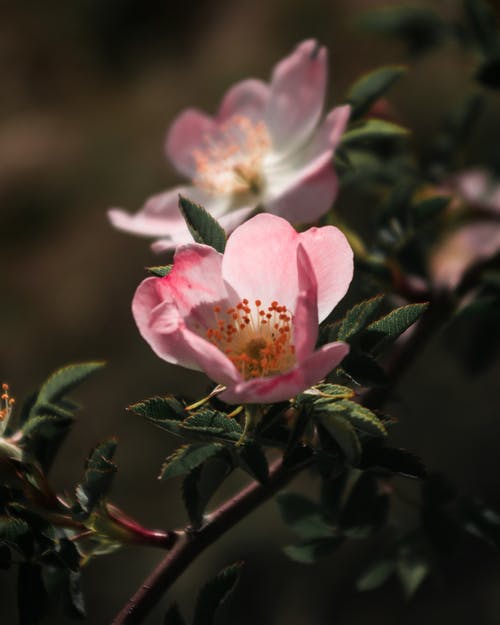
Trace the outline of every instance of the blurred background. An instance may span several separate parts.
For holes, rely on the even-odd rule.
[[[179,182],[163,153],[164,136],[172,117],[189,105],[214,112],[225,90],[234,82],[249,76],[268,79],[272,66],[304,38],[315,37],[329,47],[331,76],[327,106],[340,103],[356,77],[379,66],[407,62],[405,46],[359,30],[355,18],[363,11],[392,3],[378,0],[237,0],[185,0],[181,3],[155,0],[0,1],[0,278],[0,381],[7,381],[19,401],[61,364],[103,358],[109,364],[77,393],[85,407],[53,470],[52,480],[59,491],[70,491],[81,476],[86,455],[97,442],[113,434],[119,439],[113,501],[146,525],[170,529],[186,521],[178,482],[160,483],[155,477],[176,441],[125,411],[127,404],[155,394],[175,392],[196,400],[208,388],[203,375],[179,370],[158,360],[138,335],[130,313],[130,300],[146,266],[168,262],[150,253],[148,241],[114,231],[106,221],[106,209],[114,205],[136,211],[146,197]],[[357,541],[311,568],[287,561],[280,548],[292,540],[272,501],[250,517],[195,562],[147,623],[161,623],[167,604],[176,598],[187,615],[203,580],[238,558],[247,561],[239,588],[224,610],[226,623],[273,625],[348,625],[413,623],[497,624],[500,607],[500,559],[476,546],[459,554],[446,579],[427,581],[409,604],[395,582],[371,593],[356,594],[353,583],[375,546]],[[405,377],[389,410],[401,419],[392,432],[394,442],[419,454],[430,469],[446,472],[461,491],[479,496],[500,509],[499,363],[471,378],[448,349],[449,340],[438,337],[431,342]],[[415,150],[423,152],[447,109],[471,88],[472,59],[451,43],[417,59],[410,72],[389,94],[401,122],[413,129]],[[84,578],[90,624],[107,624],[163,554],[145,549],[130,549],[90,562]],[[485,113],[471,142],[470,163],[500,162],[500,95],[486,94]],[[16,623],[15,576],[2,572],[0,589],[1,623]],[[443,0],[428,3],[453,17],[459,3]],[[238,487],[240,477],[234,475],[218,496],[220,500]],[[297,488],[313,489],[318,486],[306,476],[297,482]],[[338,204],[346,216],[350,208],[341,194]],[[50,623],[67,623],[60,616]]]

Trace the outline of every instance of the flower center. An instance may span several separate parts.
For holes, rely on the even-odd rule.
[[[10,397],[9,392],[9,388],[8,384],[4,383],[1,385],[0,406],[0,422],[4,422],[7,423],[9,419],[12,412],[13,406],[15,402],[14,398]]]
[[[272,147],[267,127],[263,121],[255,122],[242,115],[235,115],[219,127],[219,133],[218,137],[208,136],[204,139],[204,147],[193,151],[197,172],[194,179],[194,183],[210,192],[236,194],[252,192],[256,194],[260,192],[263,183],[262,172],[262,160]]]
[[[273,301],[266,309],[259,300],[255,300],[253,307],[246,298],[233,307],[221,312],[220,306],[214,306],[215,326],[206,331],[207,339],[223,351],[235,365],[245,379],[274,375],[291,369],[295,363],[295,349],[292,343],[292,317],[285,306],[281,306],[277,301]]]

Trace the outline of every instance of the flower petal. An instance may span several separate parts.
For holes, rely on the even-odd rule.
[[[300,146],[310,137],[319,120],[322,111],[327,79],[327,55],[326,48],[320,47],[315,40],[305,40],[291,54],[276,65],[271,80],[269,101],[266,113],[266,122],[272,139],[273,149],[278,152],[287,152]]]
[[[492,258],[500,252],[500,225],[494,221],[480,221],[463,226],[450,233],[436,249],[430,260],[430,272],[437,287],[452,290],[458,286],[467,271],[476,264]]]
[[[299,171],[291,169],[286,175],[273,177],[269,174],[269,184],[263,202],[266,210],[296,223],[310,223],[315,221],[329,210],[338,192],[338,181],[331,162],[332,156],[331,152],[324,152],[322,156],[309,163]]]
[[[178,194],[187,195],[191,193],[192,187],[176,187],[165,192],[156,195],[149,198],[137,213],[131,214],[121,209],[113,208],[108,211],[108,217],[112,225],[118,229],[140,235],[147,236],[167,236],[175,238],[175,233],[188,230],[178,208]]]
[[[318,316],[319,322],[323,321],[346,293],[352,280],[354,267],[353,252],[344,234],[337,228],[333,226],[325,226],[319,228],[313,227],[299,235],[300,243],[304,246],[314,271],[318,286]]]
[[[218,111],[217,118],[217,122],[223,122],[236,114],[243,115],[254,121],[264,118],[264,110],[268,100],[269,94],[269,88],[263,81],[255,79],[246,79],[236,84],[227,91],[222,101]]]
[[[349,345],[341,342],[336,342],[325,345],[298,364],[291,370],[282,374],[266,378],[258,378],[242,382],[228,388],[218,396],[224,401],[231,404],[250,403],[270,403],[287,400],[317,383],[339,364],[349,351]]]
[[[294,311],[298,291],[298,278],[295,264],[298,235],[289,223],[283,219],[269,214],[259,214],[237,228],[228,239],[222,263],[222,274],[225,281],[239,295],[240,299],[246,298],[251,301],[260,299],[265,307],[274,300]]]
[[[214,120],[204,112],[196,109],[187,109],[178,115],[173,122],[167,134],[165,147],[167,156],[179,173],[189,178],[193,178],[196,172],[196,163],[193,155],[193,151],[202,146],[206,137],[216,130],[216,125]]]
[[[305,163],[322,155],[325,151],[330,150],[333,157],[333,153],[339,144],[348,122],[351,111],[350,104],[333,108],[320,125],[310,141],[301,152],[300,157],[303,163]]]
[[[293,320],[293,343],[295,347],[295,354],[298,362],[302,361],[312,353],[317,340],[318,330],[317,283],[314,270],[309,257],[302,244],[299,243],[297,254],[299,292]]]
[[[181,316],[186,322],[187,326],[192,328],[197,324],[203,328],[211,327],[214,322],[214,305],[227,303],[227,292],[226,287],[222,279],[221,270],[222,255],[211,247],[195,243],[191,243],[178,247],[174,257],[174,263],[171,272],[163,278],[156,278],[158,292],[162,301],[169,301],[174,302]]]

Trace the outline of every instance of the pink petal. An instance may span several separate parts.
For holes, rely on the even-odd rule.
[[[150,295],[148,291],[152,290],[149,285],[144,286],[142,290],[140,285],[133,303],[133,311],[141,334],[157,355],[165,361],[192,369],[204,371],[211,379],[221,384],[237,384],[242,380],[241,376],[231,361],[217,347],[194,332],[188,329],[174,302],[165,301],[152,309],[146,308]]]
[[[165,148],[168,158],[179,172],[189,178],[193,178],[196,172],[196,163],[193,155],[193,151],[203,146],[205,138],[215,131],[216,125],[213,119],[203,112],[196,109],[187,109],[176,117],[169,129],[166,140]]]
[[[247,79],[236,84],[227,91],[221,103],[217,116],[217,121],[221,123],[230,118],[236,114],[243,115],[253,120],[259,120],[263,118],[264,114],[264,109],[268,100],[269,94],[269,87],[262,81],[255,79]]]
[[[259,214],[243,224],[235,230],[228,240],[222,262],[222,274],[225,281],[242,299],[246,297],[250,301],[260,299],[265,307],[275,300],[281,305],[286,305],[290,310],[294,309],[298,293],[298,281],[296,265],[297,251],[297,233],[286,220],[267,214]]]
[[[325,151],[329,150],[333,153],[339,144],[348,123],[351,110],[350,105],[344,105],[335,108],[329,113],[320,125],[310,141],[305,147],[300,156],[303,163],[316,158],[322,155]]]
[[[187,195],[191,194],[192,189],[188,187],[177,187],[151,197],[150,197],[139,211],[134,215],[120,209],[110,209],[107,214],[112,225],[118,229],[135,234],[146,236],[168,236],[174,238],[177,233],[187,232],[187,228],[178,207],[178,200],[179,194]]]
[[[219,397],[224,401],[231,404],[250,403],[270,403],[288,400],[321,380],[332,370],[337,367],[349,351],[349,346],[345,343],[337,342],[325,345],[300,362],[291,370],[282,374],[266,378],[256,378],[228,387]]]
[[[284,152],[295,149],[304,143],[311,135],[319,120],[322,111],[327,79],[327,55],[325,47],[320,47],[315,40],[305,40],[292,53],[277,64],[273,72],[270,88],[270,96],[266,114],[266,122],[272,138],[273,149],[278,152]]]
[[[457,287],[467,271],[476,264],[490,259],[500,252],[500,225],[494,221],[481,221],[464,226],[452,232],[436,249],[430,260],[430,272],[437,287],[453,290]]]
[[[322,156],[309,163],[300,170],[291,170],[284,176],[274,179],[270,178],[268,187],[263,202],[267,210],[292,222],[299,223],[313,223],[330,209],[338,191],[338,181],[331,162],[333,155],[329,152],[325,152]]]
[[[297,253],[298,276],[299,286],[299,292],[293,320],[293,340],[297,361],[302,361],[313,352],[316,343],[318,332],[317,283],[314,270],[309,257],[302,244],[299,243]]]
[[[352,280],[354,267],[353,252],[344,234],[337,228],[333,226],[326,226],[318,228],[313,227],[299,235],[300,243],[304,246],[314,271],[318,286],[318,314],[319,322],[323,321],[343,297],[346,293]]]
[[[191,329],[197,324],[204,328],[214,325],[214,313],[213,308],[215,304],[227,303],[227,294],[226,287],[222,279],[221,270],[222,255],[209,246],[192,243],[178,247],[174,257],[174,266],[169,274],[163,278],[157,278],[157,288],[162,301],[174,301],[180,315]]]

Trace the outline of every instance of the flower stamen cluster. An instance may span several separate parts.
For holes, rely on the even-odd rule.
[[[265,123],[261,121],[255,123],[246,116],[237,114],[221,125],[217,138],[205,133],[201,147],[193,150],[192,154],[196,165],[195,184],[211,193],[219,193],[236,194],[252,192],[257,193],[261,190],[263,182],[262,175],[262,163],[264,156],[271,150],[271,140]]]
[[[4,423],[8,423],[12,412],[15,401],[15,399],[9,395],[9,385],[3,382],[2,387],[2,393],[0,396],[0,422]]]
[[[220,306],[214,306],[215,327],[206,330],[207,339],[225,353],[246,380],[280,373],[291,369],[295,364],[295,348],[292,342],[292,317],[285,306],[273,300],[268,307],[263,307],[261,300],[255,300],[253,305],[245,298],[223,312]]]

